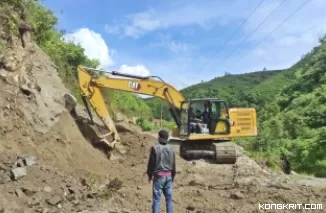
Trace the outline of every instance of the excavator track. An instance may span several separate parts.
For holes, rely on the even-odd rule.
[[[213,148],[215,151],[215,160],[217,164],[235,164],[237,160],[237,156],[235,144],[234,144],[231,142],[223,142],[221,143],[214,143],[212,144]]]
[[[215,142],[209,141],[197,141],[199,142],[190,141],[192,142],[186,141],[180,145],[180,156],[185,159],[188,160],[203,159],[212,161],[217,164],[235,164],[237,160],[237,156],[236,149],[235,145],[232,142],[228,141]]]

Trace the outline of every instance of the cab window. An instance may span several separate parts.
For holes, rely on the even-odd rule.
[[[212,119],[219,119],[220,117],[220,103],[218,102],[214,102],[213,101],[211,110],[212,112]]]
[[[192,103],[191,106],[193,108],[193,112],[194,112],[197,118],[200,118],[202,114],[202,112],[203,112],[205,108],[204,107],[204,103],[196,102],[198,103]]]
[[[224,102],[213,102],[212,105],[212,118],[215,119],[228,119],[229,117],[228,113],[227,106]]]
[[[188,111],[189,103],[183,103],[181,109],[180,116],[180,120],[182,125],[187,125],[188,123],[188,117],[189,109]]]

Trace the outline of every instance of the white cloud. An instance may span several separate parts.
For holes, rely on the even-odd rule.
[[[226,62],[222,59],[240,43],[240,41],[233,45],[232,49],[228,50],[220,60],[216,58],[212,59],[212,63],[205,69],[205,73],[210,72],[210,68],[215,68],[215,70],[222,70],[227,69],[228,72],[235,73],[240,73],[260,70],[264,67],[271,69],[283,69],[289,67],[299,60],[305,54],[318,44],[318,38],[326,33],[326,26],[325,22],[326,18],[325,8],[326,4],[323,5],[319,2],[310,1],[289,19],[273,32],[273,30],[287,18],[291,14],[299,8],[306,0],[298,1],[287,1],[268,19],[263,24],[258,30],[229,57]],[[270,2],[264,2],[260,9],[251,18],[244,28],[244,33],[240,34],[241,41],[248,36],[281,1],[281,0]],[[251,49],[255,46],[267,35],[270,35],[255,49]],[[220,66],[222,60],[224,64]]]
[[[148,32],[154,31],[160,29],[165,29],[170,27],[191,26],[199,26],[205,29],[209,29],[215,26],[222,26],[226,25],[235,18],[243,18],[247,15],[238,11],[251,11],[255,5],[249,4],[245,4],[240,0],[236,0],[232,3],[225,3],[220,1],[208,0],[206,1],[192,1],[182,5],[176,2],[157,9],[152,8],[147,10],[125,16],[127,20],[115,25],[123,26],[125,35],[137,38]]]
[[[156,29],[161,26],[160,20],[155,19],[153,15],[157,12],[156,11],[152,9],[146,12],[137,13],[133,15],[130,15],[129,17],[132,21],[132,25],[135,27],[141,29],[139,30],[151,31]]]
[[[117,51],[113,49],[109,51],[108,47],[101,35],[87,28],[81,28],[70,34],[68,34],[63,38],[67,41],[70,41],[81,45],[85,50],[85,54],[89,57],[93,59],[97,59],[101,62],[100,66],[107,70],[110,67],[115,64],[112,58],[117,56]],[[133,74],[135,75],[146,76],[150,75],[150,71],[142,64],[138,64],[134,66],[126,65],[128,64],[124,64],[120,66],[119,71],[123,73]]]
[[[256,0],[251,4],[240,0],[230,1],[216,1],[212,0],[204,1],[183,1],[177,0],[168,5],[162,6],[126,16],[125,22],[118,23],[119,28],[128,36],[136,38],[151,32],[162,30],[169,33],[162,36],[157,40],[149,40],[149,47],[161,47],[169,49],[173,55],[173,59],[166,59],[162,58],[154,60],[140,57],[142,51],[138,54],[139,58],[132,56],[126,58],[122,56],[125,60],[122,64],[145,64],[151,71],[155,70],[155,74],[160,76],[169,83],[179,89],[192,84],[208,80],[214,77],[223,75],[225,71],[232,73],[240,73],[261,70],[265,67],[270,70],[287,68],[299,60],[301,56],[311,50],[317,43],[319,37],[326,33],[326,0],[314,0],[310,2],[254,50],[249,52],[256,44],[301,5],[306,0],[287,1],[261,26],[247,42],[242,44],[222,66],[218,66],[229,53],[260,24],[263,19],[282,1],[265,1],[260,8],[228,44],[228,48],[221,51],[220,56],[212,58],[207,52],[216,52],[232,32],[219,29],[215,29],[208,38],[203,37],[199,30],[212,27],[220,27],[226,24],[228,29],[236,29],[250,14],[260,1]],[[192,35],[192,42],[181,40],[172,34],[177,27],[177,33]],[[209,61],[209,65],[203,71],[202,69]],[[203,47],[208,51],[200,52]],[[198,47],[198,52],[192,51]],[[192,56],[191,51],[197,56]],[[248,53],[253,53],[244,58]]]
[[[137,38],[144,33],[141,32],[143,31],[141,31],[135,27],[133,26],[125,26],[124,31],[125,35],[130,36],[136,38]]]
[[[66,41],[70,41],[74,43],[79,44],[85,49],[85,53],[89,58],[93,59],[97,59],[101,62],[101,66],[106,68],[111,66],[114,65],[113,56],[116,55],[116,51],[114,49],[111,54],[110,51],[105,41],[100,34],[97,33],[87,28],[81,28],[70,34],[65,35],[64,38]]]
[[[118,26],[115,26],[105,25],[104,29],[107,33],[111,34],[115,34],[119,33],[120,30]]]
[[[266,54],[266,51],[261,48],[258,48],[254,50],[254,54],[258,56],[261,56]]]
[[[144,76],[149,76],[150,74],[150,72],[144,65],[140,64],[133,66],[129,66],[125,64],[123,64],[120,68],[119,70],[120,72],[130,74]]]
[[[149,47],[154,48],[161,47],[169,49],[171,52],[177,55],[182,55],[182,56],[186,55],[191,54],[191,52],[197,48],[198,48],[196,45],[188,44],[184,42],[180,41],[177,41],[173,40],[171,35],[169,34],[159,34],[159,41],[157,42],[151,42],[149,43]]]

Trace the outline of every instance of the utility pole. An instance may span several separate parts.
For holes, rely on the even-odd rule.
[[[161,112],[160,125],[161,130],[162,128],[162,110],[163,102],[161,100]]]

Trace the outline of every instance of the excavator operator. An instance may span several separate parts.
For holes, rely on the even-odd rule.
[[[204,104],[205,109],[204,110],[203,115],[202,113],[203,119],[203,123],[207,124],[208,126],[209,118],[209,109],[207,104]]]
[[[200,110],[197,110],[198,115],[195,115],[195,114],[192,107],[189,108],[190,122],[190,131],[191,133],[195,132],[199,133],[202,132],[201,126],[197,124],[199,123],[203,123],[207,125],[208,125],[209,121],[209,110],[208,105],[206,102],[204,105],[204,110],[201,114]]]
[[[194,132],[195,130],[196,125],[197,121],[196,120],[196,116],[194,112],[192,107],[190,107],[189,110],[190,126],[190,132]]]

